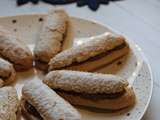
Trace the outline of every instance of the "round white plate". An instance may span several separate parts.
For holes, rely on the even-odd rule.
[[[128,110],[123,111],[116,113],[107,113],[109,112],[102,113],[90,111],[85,109],[79,108],[78,109],[82,115],[82,120],[140,120],[144,114],[149,104],[152,93],[153,84],[153,80],[150,68],[146,61],[146,60],[140,48],[136,44],[131,41],[128,40],[131,50],[130,54],[126,57],[123,58],[115,62],[96,71],[96,72],[109,73],[115,74],[124,77],[128,79],[129,83],[133,86],[137,99],[137,101],[134,107]],[[13,31],[13,33],[18,35],[28,44],[31,49],[33,49],[36,40],[38,40],[39,31],[40,31],[44,20],[46,15],[42,14],[34,14],[32,15],[22,15],[7,17],[0,17],[0,25],[2,25],[9,29],[9,30]],[[71,24],[68,33],[69,34],[64,44],[64,49],[65,49],[73,45],[81,44],[81,43],[86,41],[88,39],[83,39],[90,37],[98,35],[103,33],[107,31],[112,32],[109,28],[106,27],[95,22],[93,22],[77,18],[72,18]],[[28,80],[41,79],[43,78],[43,74],[40,72],[34,69],[31,70],[26,72],[24,72],[18,73],[17,78],[17,82],[14,84],[18,92],[20,98],[21,94],[21,89],[24,83],[30,81]]]

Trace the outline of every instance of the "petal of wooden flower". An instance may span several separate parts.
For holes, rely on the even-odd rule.
[[[100,3],[103,4],[109,4],[109,0],[100,0]]]
[[[18,6],[21,5],[25,4],[29,2],[29,0],[17,0],[17,4]]]
[[[98,9],[100,4],[99,1],[100,0],[88,0],[88,5],[90,9],[94,10],[94,11]]]
[[[77,6],[81,7],[82,6],[87,5],[87,0],[77,0]]]
[[[39,0],[30,0],[32,3],[37,4],[38,4]]]
[[[57,4],[67,4],[75,2],[77,0],[41,0],[47,3],[54,4],[52,5]]]

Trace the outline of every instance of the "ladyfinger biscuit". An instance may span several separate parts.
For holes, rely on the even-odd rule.
[[[69,22],[69,17],[65,11],[61,9],[56,9],[58,10],[51,9],[48,13],[47,17],[43,25],[39,40],[38,40],[34,50],[34,52],[36,63],[37,68],[44,70],[47,70],[48,67],[48,63],[52,57],[53,57],[59,52],[62,50],[62,44],[64,40],[67,33],[68,26]]]
[[[52,90],[40,81],[33,81],[31,82],[26,84],[23,88],[22,92],[23,100],[22,107],[23,111],[27,112],[31,117],[29,118],[38,118],[37,120],[41,119],[42,120],[80,120],[80,116],[76,109],[74,109],[71,105],[58,95]]]
[[[108,74],[92,73],[86,72],[82,72],[66,70],[58,70],[56,71],[52,71],[47,74],[44,79],[43,82],[49,86],[50,87],[56,90],[56,89],[60,90],[69,91],[73,91],[79,93],[95,94],[99,93],[101,94],[106,93],[104,94],[118,93],[123,91],[128,84],[127,80],[124,79],[114,75]]]
[[[10,32],[4,28],[2,27],[0,27],[0,56],[5,59],[11,62],[14,66],[17,71],[21,71],[26,70],[31,68],[33,63],[32,58],[32,54],[28,47],[27,46],[24,42],[20,40],[20,38],[14,35]]]
[[[70,102],[71,104],[86,107],[111,110],[112,111],[123,109],[134,105],[135,101],[135,96],[134,92],[132,88],[128,86],[128,82],[124,79],[114,75],[105,74],[93,73],[82,72],[74,71],[60,70],[58,71],[52,71],[46,75],[43,81],[46,84],[51,88],[58,94],[66,100]]]
[[[13,87],[2,87],[4,88],[0,88],[0,120],[18,120],[20,114],[20,110],[19,105],[20,105],[16,91]]]
[[[119,35],[115,35],[111,33],[105,33],[103,34],[93,38],[90,40],[82,44],[71,48],[61,52],[51,59],[49,63],[49,70],[64,69],[74,70],[83,71],[92,71],[98,68],[108,64],[123,56],[127,54],[129,50],[129,46],[128,45],[125,41],[125,38]]]
[[[0,59],[0,86],[1,86],[9,84],[15,80],[16,76],[16,74],[15,69],[14,69],[12,64],[5,60],[1,58]]]

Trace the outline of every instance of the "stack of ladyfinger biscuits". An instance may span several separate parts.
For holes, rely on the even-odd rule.
[[[30,50],[27,46],[23,41],[22,39],[17,36],[12,34],[10,31],[5,29],[4,27],[0,26],[0,88],[1,86],[0,91],[0,120],[16,120],[20,119],[20,112],[21,114],[20,106],[20,102],[15,88],[10,86],[11,87],[4,87],[5,86],[9,84],[10,84],[16,80],[16,71],[24,71],[29,69],[32,68],[33,64],[33,58],[32,54]]]
[[[0,27],[0,87],[1,85],[0,92],[0,120],[17,120],[21,112],[28,120],[81,120],[81,114],[71,105],[81,106],[85,108],[99,109],[103,110],[118,111],[133,106],[135,102],[135,95],[127,80],[118,76],[109,74],[93,73],[93,71],[111,63],[120,58],[128,54],[129,50],[129,46],[123,36],[107,33],[94,37],[90,40],[82,44],[62,51],[63,43],[67,35],[67,30],[69,29],[70,19],[69,15],[64,10],[60,9],[55,10],[51,9],[48,13],[44,22],[42,28],[39,38],[36,43],[33,54],[24,42],[19,37],[14,35],[3,27]],[[16,91],[13,87],[2,87],[9,84],[16,80],[16,71],[24,71],[33,67],[33,66],[48,73],[47,74],[42,81],[32,80],[23,86],[21,100],[18,100]]]

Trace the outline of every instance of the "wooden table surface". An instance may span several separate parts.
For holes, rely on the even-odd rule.
[[[149,107],[146,113],[143,118],[143,120],[159,120],[160,114],[159,115],[160,107],[160,64],[160,52],[160,38],[160,0],[125,0],[123,1],[115,2],[111,2],[109,5],[105,6],[101,6],[99,10],[97,12],[93,12],[91,11],[86,7],[81,8],[77,8],[75,4],[67,5],[61,7],[63,7],[67,10],[70,15],[93,20],[98,21],[110,27],[120,33],[126,36],[130,39],[133,40],[141,47],[145,54],[148,59],[152,69],[154,77],[154,86],[152,99]],[[16,0],[0,0],[0,16],[6,16],[27,13],[39,13],[45,12],[52,6],[47,4],[41,3],[40,4],[35,6],[30,3],[21,7],[17,7],[16,4]]]

